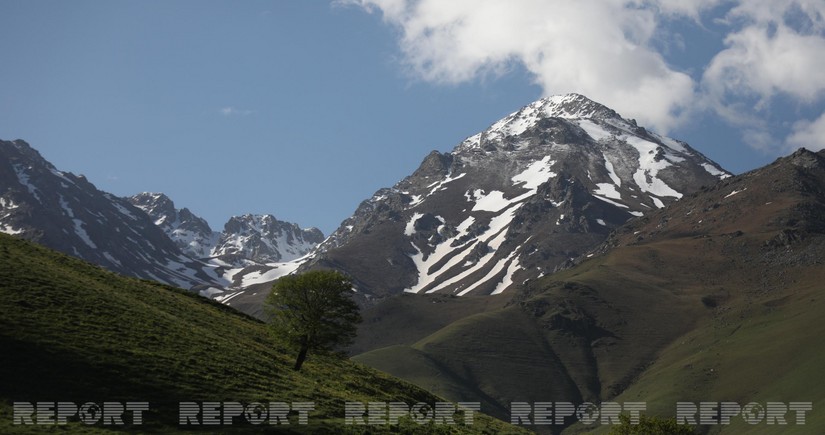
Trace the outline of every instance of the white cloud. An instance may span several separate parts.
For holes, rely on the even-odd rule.
[[[825,149],[825,112],[820,117],[812,122],[807,120],[800,121],[794,124],[792,134],[787,138],[786,143],[787,148],[794,149],[802,147],[816,151]]]
[[[659,1],[654,9],[646,2],[613,0],[597,2],[573,2],[562,0],[419,0],[350,0],[345,2],[359,5],[370,11],[382,11],[384,20],[402,30],[400,44],[407,67],[414,76],[430,82],[455,84],[490,75],[497,76],[520,64],[531,73],[546,95],[573,92],[585,94],[645,124],[664,132],[678,124],[680,117],[695,98],[695,84],[690,76],[669,66],[661,54],[650,47],[657,28],[658,13],[697,15],[699,10],[711,1],[685,6],[673,1]]]
[[[814,7],[803,9],[803,1],[775,1],[765,2],[754,0],[734,9],[728,14],[730,18],[746,20],[746,24],[740,29],[729,34],[725,39],[726,48],[713,58],[704,75],[703,82],[711,97],[722,104],[729,99],[745,95],[757,96],[760,100],[760,107],[767,106],[772,98],[781,94],[788,95],[805,102],[811,102],[821,97],[825,89],[825,35],[823,31],[825,12],[825,2],[820,2]]]
[[[238,109],[232,106],[227,106],[219,109],[219,113],[224,116],[247,116],[256,112],[250,110],[246,110]]]
[[[795,104],[811,105],[825,100],[825,0],[604,0],[600,1],[530,0],[336,0],[337,4],[357,5],[370,12],[380,12],[385,22],[399,29],[399,44],[404,65],[413,77],[434,83],[455,84],[504,74],[516,67],[524,67],[546,94],[580,92],[662,133],[683,123],[693,111],[709,110],[743,131],[743,138],[755,148],[768,152],[783,148],[783,140],[767,129],[771,106],[777,98],[789,98]],[[702,27],[712,20],[724,33],[724,47],[705,65],[693,65],[693,77],[666,62],[663,51],[672,44],[678,49],[683,34],[673,33],[669,26],[676,20],[690,20]],[[800,134],[815,123],[799,124],[793,135]]]
[[[781,153],[792,147],[815,147],[824,140],[811,137],[807,134],[815,129],[817,122],[801,121],[796,123],[790,136],[784,139],[777,139],[768,131],[771,127],[765,120],[769,118],[772,105],[777,98],[784,97],[803,105],[820,102],[825,94],[825,3],[821,0],[749,0],[740,2],[728,12],[723,21],[732,31],[724,39],[726,48],[715,55],[707,67],[702,78],[703,95],[705,103],[732,124],[743,129],[743,140],[754,148],[769,153]]]

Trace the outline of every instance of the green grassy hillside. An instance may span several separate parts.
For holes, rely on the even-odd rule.
[[[314,402],[316,410],[309,414],[309,426],[299,426],[294,414],[289,429],[302,433],[360,433],[365,429],[343,425],[345,402],[393,401],[433,403],[441,399],[419,388],[366,367],[332,356],[311,355],[301,372],[291,370],[294,354],[259,321],[190,293],[151,282],[126,278],[24,241],[0,233],[0,433],[59,431],[67,428],[13,425],[12,402],[67,401],[76,403],[114,401],[148,401],[151,409],[143,414],[144,424],[125,428],[130,431],[170,433],[194,427],[178,427],[178,403],[183,401],[281,402]],[[487,433],[512,430],[494,419],[477,414],[473,426],[429,427],[403,419],[400,427],[387,425],[369,426],[370,433],[397,431],[416,433],[446,432]],[[220,428],[234,432],[286,430],[278,426],[250,426],[237,419],[235,425]],[[69,421],[71,432],[93,432],[123,429],[84,425],[78,421]]]

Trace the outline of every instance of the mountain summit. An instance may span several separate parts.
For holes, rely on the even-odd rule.
[[[126,199],[135,206],[141,209],[152,218],[155,224],[162,229],[177,246],[186,254],[195,258],[204,258],[210,256],[218,236],[212,230],[206,221],[192,213],[188,208],[176,209],[173,201],[163,193],[154,193],[144,192]]]
[[[655,134],[602,105],[576,93],[540,99],[461,142],[451,153],[431,152],[416,171],[392,187],[381,189],[357,208],[328,239],[305,267],[337,268],[354,276],[361,295],[369,299],[400,293],[497,294],[523,282],[557,270],[603,241],[610,231],[630,219],[654,210],[731,174],[683,142]]]

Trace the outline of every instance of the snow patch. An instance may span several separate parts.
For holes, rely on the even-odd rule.
[[[464,177],[467,173],[462,173],[454,177],[450,176],[452,175],[447,175],[444,180],[438,181],[427,187],[432,187],[431,191],[426,195],[428,197],[440,190],[444,189],[444,185]]]
[[[510,205],[510,201],[504,198],[504,193],[500,191],[494,190],[485,195],[482,189],[474,190],[473,197],[476,202],[471,211],[485,211],[498,212]]]
[[[0,223],[0,232],[11,235],[15,235],[23,233],[23,229],[16,229],[10,226]]]
[[[602,127],[589,120],[581,120],[576,123],[596,142],[607,139],[611,138],[615,136]]]
[[[19,205],[14,203],[13,200],[4,198],[0,198],[0,209],[7,211],[13,210],[19,207]]]
[[[608,175],[616,186],[621,187],[621,179],[615,172],[613,164],[605,157],[605,167],[608,171]]]
[[[25,168],[21,165],[16,164],[12,166],[18,178],[18,182],[25,187],[26,187],[29,192],[38,202],[42,202],[39,196],[37,187],[30,183],[30,177]]]
[[[423,217],[423,213],[414,213],[413,215],[407,223],[405,228],[404,235],[409,236],[411,236],[416,233],[415,228],[415,222],[422,217]]]
[[[593,194],[594,197],[610,204],[618,207],[627,209],[629,207],[623,204],[621,204],[612,200],[596,194]]]
[[[716,167],[709,163],[702,163],[701,166],[709,173],[714,176],[716,176],[721,179],[725,179],[731,177],[731,175],[722,171]]]
[[[735,190],[730,193],[723,198],[724,199],[731,197],[748,189],[746,188],[745,188],[741,190]]]
[[[242,277],[242,282],[241,287],[248,287],[252,285],[272,282],[283,276],[293,273],[303,262],[293,261],[294,262],[276,263],[270,263],[266,265],[273,268],[266,271],[257,271],[247,274]]]
[[[550,156],[546,156],[540,161],[534,162],[530,165],[521,173],[512,177],[511,179],[516,185],[523,184],[521,187],[531,190],[534,195],[536,189],[542,184],[546,182],[551,178],[555,177],[557,174],[551,171],[551,166],[556,163],[550,159]]]
[[[633,175],[634,181],[642,192],[648,192],[660,197],[668,196],[670,197],[681,198],[683,195],[670,187],[662,180],[656,177],[659,171],[672,165],[667,159],[656,159],[659,151],[659,145],[649,141],[633,136],[628,136],[623,138],[627,143],[635,148],[639,154],[639,168]]]
[[[225,290],[214,287],[209,287],[207,288],[199,291],[199,295],[204,297],[211,298],[215,296],[217,294],[224,293],[224,291]]]
[[[621,200],[621,196],[617,189],[616,190],[616,185],[608,183],[597,183],[598,188],[594,192],[595,194],[614,199]]]
[[[411,208],[415,207],[421,203],[425,199],[420,195],[412,195],[411,197],[411,201],[408,207]]]

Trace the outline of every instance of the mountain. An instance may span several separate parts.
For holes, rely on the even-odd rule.
[[[226,299],[242,288],[268,283],[296,269],[301,264],[297,260],[307,254],[324,239],[318,229],[302,229],[295,224],[280,221],[269,215],[244,215],[231,218],[221,233],[212,231],[207,222],[186,208],[177,209],[172,200],[163,194],[144,193],[128,198],[120,198],[99,190],[84,177],[58,170],[25,141],[0,141],[0,232],[16,235],[126,275],[153,280],[197,291],[206,296]]]
[[[211,252],[217,241],[219,234],[214,233],[206,221],[192,213],[188,208],[178,209],[170,198],[164,194],[144,192],[125,199],[132,204],[141,209],[152,218],[154,222],[185,254],[195,258],[203,258],[211,256]]]
[[[216,284],[221,281],[212,268],[185,255],[142,211],[123,199],[99,190],[84,177],[58,170],[23,140],[0,141],[0,231],[27,239],[126,275],[159,281],[186,288],[202,284]]]
[[[306,255],[324,240],[324,235],[316,228],[302,229],[297,224],[281,221],[270,215],[256,215],[248,214],[230,217],[222,232],[214,232],[205,220],[195,215],[187,208],[177,209],[171,199],[164,194],[143,192],[126,199],[148,214],[154,221],[183,252],[195,258],[217,257],[224,262],[239,266],[258,264],[290,262]]]
[[[225,224],[223,232],[220,236],[213,250],[211,255],[220,257],[233,256],[238,256],[261,263],[286,262],[292,261],[305,256],[315,249],[324,239],[324,235],[316,228],[302,229],[297,224],[280,221],[271,215],[256,215],[246,214],[241,216],[234,216]]]
[[[346,219],[302,268],[335,268],[354,276],[360,296],[373,301],[404,292],[467,295],[498,294],[565,267],[573,260],[605,240],[610,232],[632,218],[645,215],[731,175],[685,143],[650,132],[612,110],[577,94],[543,98],[500,120],[486,130],[463,141],[450,153],[431,152],[413,174],[361,203],[352,217]]]
[[[144,192],[127,198],[128,201],[148,214],[157,226],[186,254],[209,264],[211,271],[221,281],[202,285],[197,288],[201,295],[213,298],[218,301],[227,302],[241,294],[253,299],[233,302],[234,306],[252,315],[262,316],[262,301],[256,297],[260,290],[264,290],[260,297],[265,297],[272,282],[280,277],[293,272],[305,261],[307,256],[325,239],[320,230],[313,228],[303,229],[296,224],[281,221],[270,215],[256,215],[248,214],[230,217],[222,232],[213,231],[205,220],[194,214],[187,208],[177,209],[173,201],[165,194]]]
[[[738,404],[776,402],[810,402],[814,410],[825,407],[818,378],[825,363],[822,283],[825,271],[825,153],[800,150],[765,167],[708,186],[617,228],[599,245],[575,260],[576,266],[532,281],[497,298],[404,295],[367,309],[356,348],[364,352],[355,359],[425,387],[452,400],[478,400],[497,417],[508,418],[508,404],[514,401],[647,402],[647,414],[674,417],[677,402],[734,402]],[[700,433],[777,433],[776,427],[764,422],[753,426],[736,417],[729,425],[703,426]],[[825,413],[808,412],[805,425],[782,425],[781,433],[820,433],[825,431]],[[590,432],[594,427],[574,425],[549,431],[569,433]]]
[[[130,433],[160,433],[201,432],[262,433],[262,425],[251,425],[240,413],[230,422],[202,432],[198,426],[178,425],[182,402],[229,402],[223,410],[229,415],[232,401],[245,406],[252,402],[264,403],[267,407],[300,402],[314,402],[306,425],[299,425],[294,411],[289,414],[290,426],[279,426],[266,421],[265,433],[359,433],[363,431],[344,424],[345,401],[376,402],[433,403],[444,400],[422,389],[340,357],[311,353],[302,371],[293,372],[294,352],[263,323],[193,293],[151,282],[122,277],[85,262],[8,235],[0,234],[0,350],[0,433],[42,433],[54,429],[55,404],[45,411],[37,404],[38,418],[51,412],[50,427],[14,424],[12,404],[59,401],[60,414],[66,410],[66,404],[148,402],[148,410],[142,413],[143,425],[134,425],[133,412],[126,411],[121,420],[128,426],[109,426],[110,420],[90,425],[74,417],[58,429],[68,433],[112,433],[112,428]],[[408,416],[396,425],[369,425],[369,433],[525,433],[480,413],[475,413],[472,425],[453,425],[449,431],[437,431],[438,426],[414,424]],[[206,409],[195,421],[205,422]]]

